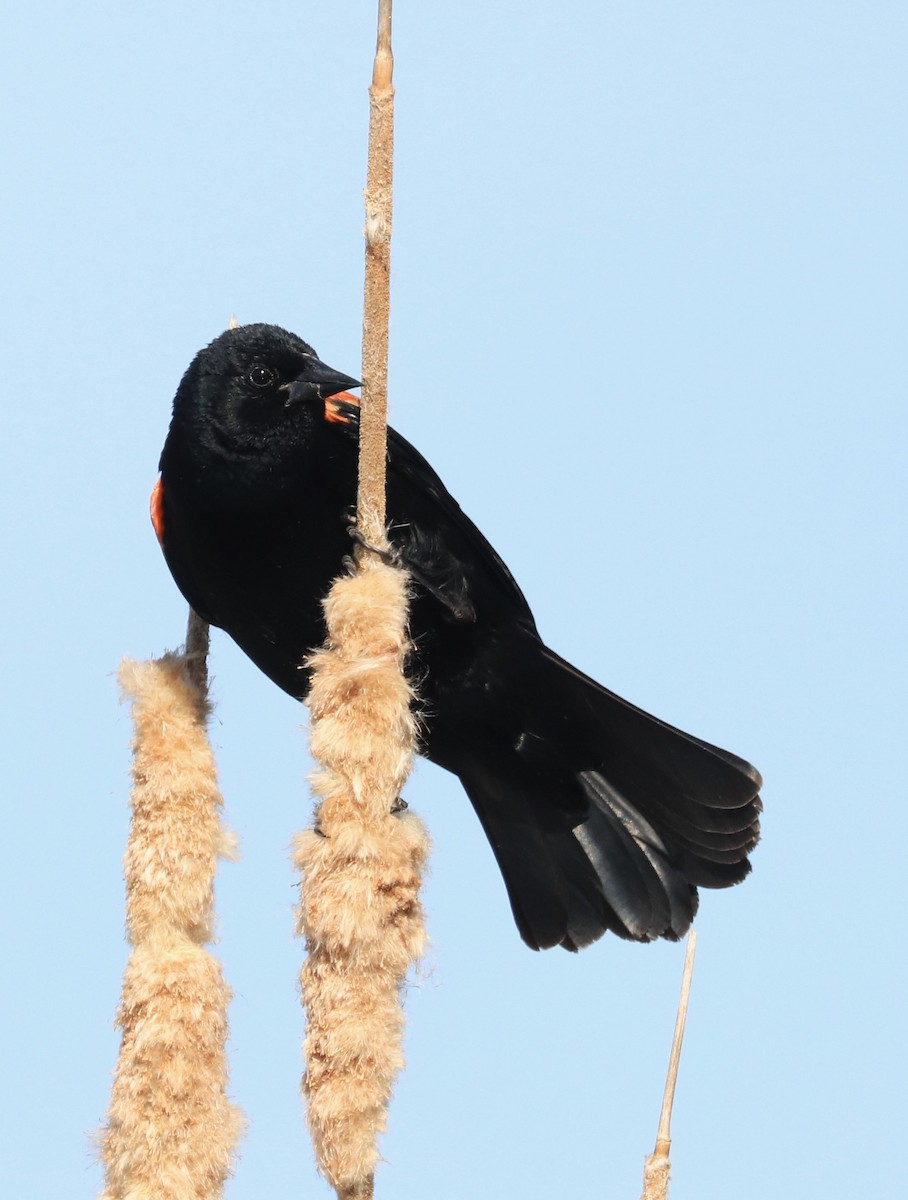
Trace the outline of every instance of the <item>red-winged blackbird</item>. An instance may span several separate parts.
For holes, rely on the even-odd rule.
[[[460,776],[497,857],[521,936],[533,948],[586,946],[607,930],[635,940],[682,937],[698,907],[697,885],[720,889],[743,880],[759,833],[759,773],[746,762],[647,715],[582,674],[542,643],[526,600],[504,563],[413,446],[390,430],[387,493],[391,541],[415,581],[409,622],[413,648],[409,670],[419,682],[424,756]],[[169,567],[186,600],[205,620],[226,630],[263,672],[292,697],[304,697],[310,677],[299,665],[324,638],[321,602],[348,554],[357,483],[358,408],[352,396],[338,394],[358,382],[326,366],[303,340],[275,326],[256,324],[225,332],[197,355],[179,385],[152,504],[154,522]]]

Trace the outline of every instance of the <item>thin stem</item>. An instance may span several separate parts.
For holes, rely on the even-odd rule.
[[[696,948],[697,934],[692,928],[688,934],[681,990],[659,1125],[657,1134],[656,1149],[657,1154],[663,1153],[667,1155],[670,1144],[670,1129],[672,1110],[686,1020]]]
[[[390,250],[392,219],[394,101],[391,38],[391,0],[379,0],[377,43],[370,94],[370,117],[367,180],[365,192],[365,267],[362,376],[363,384],[360,425],[359,482],[357,522],[365,540],[374,545],[384,544],[387,428],[387,376],[390,299]]]

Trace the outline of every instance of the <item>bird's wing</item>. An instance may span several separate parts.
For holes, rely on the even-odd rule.
[[[499,554],[451,496],[440,477],[415,447],[391,427],[388,431],[388,513],[390,539],[416,580],[445,605],[457,620],[472,620],[480,610],[485,620],[499,612],[502,616],[535,628],[527,600]],[[326,421],[350,433],[358,433],[359,409],[352,397],[332,397],[326,404]]]

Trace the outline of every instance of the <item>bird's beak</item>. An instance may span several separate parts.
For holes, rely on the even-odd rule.
[[[308,360],[305,367],[295,380],[281,386],[287,397],[286,402],[287,406],[302,402],[314,400],[324,400],[342,391],[360,386],[360,382],[353,378],[335,370],[314,357]]]

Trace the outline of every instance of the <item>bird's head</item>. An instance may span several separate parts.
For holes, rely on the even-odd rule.
[[[183,377],[174,402],[174,422],[192,426],[197,435],[233,450],[260,449],[278,439],[296,441],[316,420],[322,420],[324,400],[349,388],[359,386],[359,381],[326,365],[305,341],[276,325],[252,324],[226,331],[198,353]]]

